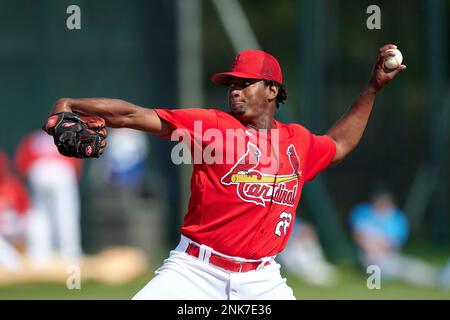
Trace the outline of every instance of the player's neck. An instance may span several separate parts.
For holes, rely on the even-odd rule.
[[[270,115],[263,115],[263,116],[243,122],[244,125],[255,130],[265,129],[270,131],[275,125],[274,117]]]

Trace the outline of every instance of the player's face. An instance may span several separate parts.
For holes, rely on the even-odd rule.
[[[229,86],[228,97],[229,107],[232,115],[241,120],[250,120],[262,115],[265,112],[267,112],[267,88],[262,80],[238,78],[234,78],[230,80]]]

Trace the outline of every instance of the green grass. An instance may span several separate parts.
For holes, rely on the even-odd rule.
[[[381,281],[381,288],[371,290],[367,288],[366,282],[369,275],[365,274],[358,270],[354,270],[346,268],[339,268],[340,280],[338,284],[332,287],[327,288],[308,285],[294,276],[285,274],[288,280],[288,284],[292,287],[297,298],[298,299],[314,300],[318,299],[329,300],[327,299],[342,300],[352,299],[355,300],[362,300],[397,299],[401,300],[408,299],[434,299],[438,300],[443,299],[450,299],[450,289],[426,288],[412,285],[398,281],[386,282]]]
[[[333,287],[323,288],[309,285],[289,274],[284,274],[288,280],[288,284],[293,288],[295,296],[299,299],[409,299],[450,299],[450,290],[417,287],[405,283],[397,282],[381,283],[381,289],[369,290],[366,286],[367,275],[357,270],[340,268],[340,283]],[[65,284],[26,284],[0,287],[0,299],[129,299],[141,288],[148,282],[153,273],[148,274],[123,285],[109,285],[93,282],[82,282],[80,290],[70,290],[66,288]]]
[[[420,287],[398,281],[387,282],[382,280],[380,289],[368,290],[366,283],[368,275],[361,270],[350,267],[338,267],[340,280],[336,286],[324,288],[310,285],[300,280],[291,274],[283,273],[287,280],[288,285],[292,288],[297,299],[307,300],[324,299],[361,299],[365,300],[388,299],[450,299],[450,289],[428,288]],[[153,276],[153,270],[149,270],[147,274],[123,285],[109,285],[90,281],[81,283],[81,289],[68,290],[65,283],[59,284],[42,283],[38,284],[23,284],[0,286],[0,299],[123,299],[127,300],[133,297]],[[436,265],[444,265],[450,255],[448,247],[442,248],[432,248],[420,245],[405,249],[407,253],[419,256]],[[159,263],[152,268],[158,267]]]
[[[4,286],[0,286],[0,300],[11,299],[51,299],[49,300],[58,299],[66,300],[69,299],[101,299],[114,300],[121,299],[130,300],[151,278],[154,273],[148,273],[148,274],[125,284],[119,285],[111,285],[90,281],[81,283],[81,289],[68,290],[65,283],[58,284],[54,283],[21,284]]]

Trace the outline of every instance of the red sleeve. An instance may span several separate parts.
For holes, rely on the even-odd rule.
[[[14,162],[15,160],[15,165],[18,171],[21,175],[25,177],[27,175],[30,164],[34,161],[35,156],[31,151],[30,146],[29,148],[30,140],[30,136],[26,136],[20,143],[16,151]]]
[[[13,176],[7,177],[7,188],[9,189],[10,195],[9,193],[10,200],[16,212],[20,214],[25,214],[28,209],[30,204],[29,202],[29,198],[27,190],[19,179]]]
[[[310,181],[314,179],[316,175],[328,167],[333,159],[335,155],[336,151],[336,145],[334,141],[330,136],[324,135],[319,136],[310,133],[310,139],[309,150],[306,163],[305,170],[305,180],[306,182]]]
[[[170,139],[174,130],[178,129],[182,129],[188,132],[192,138],[194,137],[194,133],[201,133],[207,129],[218,127],[218,117],[215,109],[188,108],[186,109],[175,109],[171,110],[167,109],[155,109],[155,111],[159,117],[169,123],[169,133],[161,137]]]

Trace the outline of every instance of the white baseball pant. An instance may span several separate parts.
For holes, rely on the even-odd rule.
[[[189,240],[182,235],[179,245],[171,252],[169,257],[159,269],[155,271],[155,277],[133,297],[133,300],[295,300],[292,289],[286,284],[286,279],[281,277],[279,264],[274,260],[263,268],[246,272],[231,272],[209,264],[207,260],[203,261],[185,253]],[[203,246],[207,252],[213,251],[210,247]],[[209,253],[203,256],[208,257]]]
[[[21,271],[22,265],[21,259],[21,255],[16,249],[16,248],[0,235],[0,267],[6,268],[8,271],[13,272]]]
[[[61,160],[49,160],[43,159],[35,163],[29,173],[29,180],[31,191],[33,207],[29,215],[29,226],[27,234],[27,239],[28,255],[34,263],[39,265],[48,263],[52,256],[57,253],[69,263],[77,263],[82,253],[81,247],[80,226],[80,208],[78,188],[78,183],[75,170],[72,166],[65,161]]]

